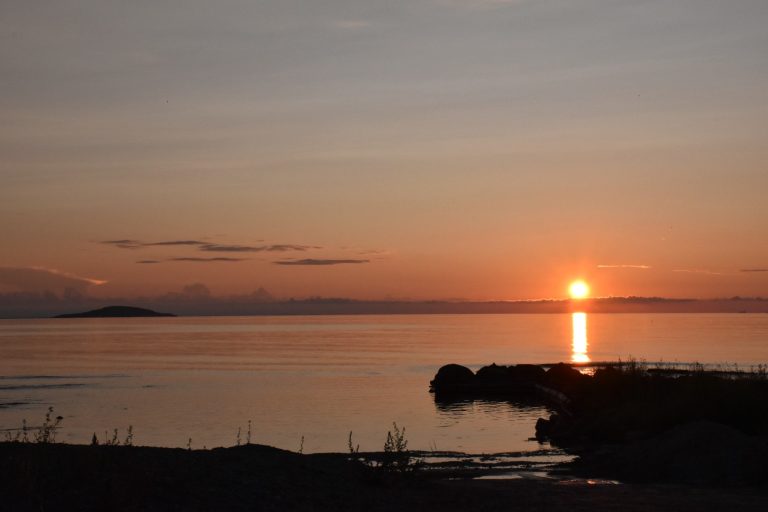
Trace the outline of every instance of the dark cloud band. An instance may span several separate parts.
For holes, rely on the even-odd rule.
[[[311,259],[289,260],[282,260],[273,262],[273,264],[291,266],[326,266],[331,265],[354,264],[360,264],[369,263],[369,260],[365,259]]]
[[[120,240],[111,240],[101,241],[100,243],[124,249],[138,249],[148,247],[195,247],[202,251],[209,252],[226,252],[230,253],[237,252],[288,252],[292,251],[301,252],[313,249],[320,249],[323,247],[297,244],[273,244],[269,245],[253,246],[237,244],[217,244],[195,240],[172,240],[153,242],[143,242],[138,240],[126,239]]]
[[[177,258],[172,258],[166,261],[189,262],[201,262],[205,263],[210,262],[234,262],[247,261],[243,258],[217,257],[208,258],[190,257],[179,257]]]

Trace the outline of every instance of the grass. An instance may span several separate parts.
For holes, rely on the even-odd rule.
[[[402,471],[415,468],[411,461],[405,427],[401,428],[393,421],[392,430],[388,431],[382,452],[371,460],[364,460],[357,457],[352,458],[363,461],[367,466],[372,466],[372,460],[376,460],[378,467],[382,468]],[[11,443],[27,443],[50,444],[55,443],[57,431],[61,428],[62,416],[53,416],[55,408],[49,407],[42,423],[39,427],[29,427],[25,418],[20,428],[6,430],[4,441]],[[134,431],[133,426],[129,424],[121,441],[120,430],[115,428],[111,433],[105,430],[102,439],[93,432],[90,443],[91,446],[119,446],[130,447],[134,446]],[[360,445],[353,443],[353,432],[349,431],[347,443],[347,448],[350,455],[357,456],[360,452]],[[245,445],[251,445],[253,422],[249,419],[245,439]],[[242,446],[242,428],[238,427],[235,446]],[[302,434],[297,453],[304,454],[305,438]],[[190,436],[186,443],[186,449],[191,452],[193,443]]]
[[[355,445],[353,443],[353,432],[351,431],[349,432],[348,441],[348,450],[351,455],[355,455],[355,454],[359,453],[359,444]]]
[[[114,429],[111,438],[106,430],[104,433],[104,440],[100,443],[94,431],[91,441],[92,446],[104,445],[105,446],[133,446],[133,441],[134,435],[133,430],[133,426],[129,425],[126,432],[126,436],[121,444],[119,437],[119,430],[116,428]]]
[[[764,367],[759,366],[756,371],[747,371],[732,365],[724,365],[711,369],[699,363],[687,365],[650,365],[644,361],[631,359],[599,367],[591,377],[563,367],[546,382],[548,386],[564,393],[571,399],[570,414],[557,416],[559,426],[553,426],[552,439],[562,445],[580,441],[621,441],[631,434],[649,436],[684,423],[707,420],[730,426],[749,435],[768,434],[768,381]]]
[[[60,427],[63,417],[59,416],[53,417],[54,407],[49,407],[45,415],[43,423],[40,427],[29,427],[25,419],[22,420],[22,426],[18,429],[11,429],[5,432],[5,442],[35,443],[42,444],[55,443],[56,432]]]

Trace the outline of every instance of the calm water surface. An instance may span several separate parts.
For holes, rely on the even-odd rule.
[[[24,417],[33,425],[38,424],[49,404],[65,417],[59,440],[76,443],[89,443],[92,434],[119,428],[122,437],[127,426],[133,425],[137,445],[185,446],[191,436],[193,447],[234,445],[239,427],[244,442],[249,419],[252,423],[252,441],[297,450],[303,435],[305,452],[346,450],[349,430],[362,450],[380,450],[393,420],[406,427],[410,448],[489,452],[539,450],[540,444],[530,440],[536,419],[549,413],[543,406],[477,401],[448,407],[435,405],[427,384],[441,364],[455,362],[475,368],[494,362],[498,364],[612,360],[632,356],[650,361],[720,363],[736,363],[743,367],[768,362],[768,314],[666,314],[574,315],[455,315],[287,317],[207,317],[139,319],[0,320],[0,429],[18,427]]]

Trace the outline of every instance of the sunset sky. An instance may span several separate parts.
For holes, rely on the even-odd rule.
[[[597,296],[624,295],[687,297],[768,296],[768,3],[764,0],[472,0],[52,1],[4,0],[0,5],[0,292],[72,290],[101,298],[159,295],[201,282],[217,295],[246,294],[262,286],[278,297],[339,296],[366,299],[517,299],[566,297],[570,280],[583,277]]]

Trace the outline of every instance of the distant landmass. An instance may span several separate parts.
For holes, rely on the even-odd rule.
[[[433,300],[358,300],[346,298],[317,297],[297,299],[265,300],[248,296],[218,297],[210,296],[194,299],[181,297],[135,298],[130,301],[143,307],[112,306],[83,313],[58,316],[65,318],[135,317],[176,316],[156,313],[155,310],[173,310],[177,315],[190,316],[348,315],[411,314],[561,314],[579,311],[589,313],[768,313],[768,297],[737,297],[714,299],[696,299],[649,297],[607,297],[578,300],[559,299],[495,301]],[[50,294],[0,293],[0,318],[50,318],[64,310],[96,308],[105,302],[116,304],[129,299],[77,297],[76,301]]]
[[[63,314],[55,316],[55,318],[99,318],[118,317],[122,318],[131,317],[173,317],[177,315],[166,313],[161,313],[151,310],[143,308],[127,306],[109,306],[98,309],[79,313]]]

